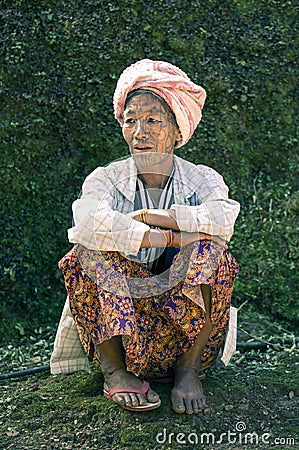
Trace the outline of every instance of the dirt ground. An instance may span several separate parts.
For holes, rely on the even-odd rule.
[[[80,372],[75,374],[52,376],[46,371],[34,375],[0,380],[0,449],[7,450],[78,449],[140,449],[144,450],[193,449],[299,449],[298,416],[299,357],[298,345],[293,332],[288,331],[268,317],[249,310],[241,314],[239,340],[253,341],[247,333],[273,345],[261,344],[261,349],[249,350],[239,349],[226,369],[219,364],[209,370],[203,382],[208,404],[203,413],[192,416],[178,415],[172,411],[169,399],[171,385],[154,385],[162,400],[162,406],[155,411],[137,414],[125,411],[102,396],[103,380],[101,374],[95,371],[90,374]],[[49,328],[45,330],[37,330],[30,338],[24,336],[19,343],[8,344],[0,349],[0,372],[4,373],[48,363],[55,331]]]

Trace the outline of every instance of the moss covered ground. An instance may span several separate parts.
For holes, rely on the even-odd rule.
[[[154,385],[161,398],[162,406],[157,410],[140,414],[125,411],[102,396],[103,380],[99,372],[94,371],[90,374],[80,372],[69,375],[50,376],[48,372],[22,377],[1,380],[0,415],[0,448],[4,450],[80,449],[147,449],[151,450],[162,449],[268,449],[299,448],[298,412],[299,358],[293,333],[284,329],[269,318],[254,311],[240,311],[239,328],[269,342],[280,342],[275,348],[268,346],[266,350],[237,351],[227,369],[218,364],[209,370],[203,382],[208,404],[204,412],[193,416],[178,415],[172,411],[169,398],[171,385]],[[1,348],[1,372],[48,363],[55,330],[37,330],[28,342],[24,336],[19,343],[15,342]],[[243,332],[239,331],[241,340],[251,338]]]

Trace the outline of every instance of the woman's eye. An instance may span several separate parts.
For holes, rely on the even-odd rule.
[[[132,118],[127,118],[129,119],[125,119],[125,124],[134,124],[135,122],[136,121]]]
[[[154,118],[149,118],[148,121],[150,123],[156,124],[160,123],[160,121]]]

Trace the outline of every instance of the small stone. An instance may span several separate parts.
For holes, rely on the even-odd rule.
[[[225,405],[224,408],[226,411],[232,410],[234,407],[234,405]]]
[[[9,437],[15,437],[19,435],[19,432],[14,430],[13,430],[6,432],[6,435]]]
[[[211,407],[206,407],[206,409],[205,407],[203,411],[204,413],[205,414],[211,414],[215,413],[215,408]]]
[[[241,404],[238,408],[239,411],[248,411],[249,407],[249,405],[247,404]]]
[[[291,390],[288,394],[289,399],[292,400],[293,399],[295,395],[294,391]]]

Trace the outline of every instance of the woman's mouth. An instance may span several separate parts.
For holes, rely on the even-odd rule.
[[[153,151],[153,147],[149,145],[143,144],[136,144],[138,145],[134,145],[133,148],[136,151],[140,152]]]

